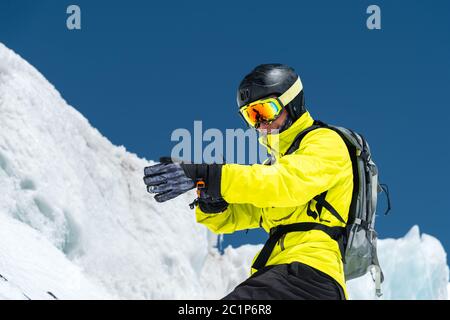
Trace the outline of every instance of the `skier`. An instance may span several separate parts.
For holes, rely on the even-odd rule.
[[[265,132],[260,140],[272,155],[266,163],[250,165],[228,164],[197,164],[175,163],[163,158],[161,163],[145,168],[144,181],[149,192],[155,194],[157,202],[164,202],[197,187],[199,197],[195,200],[197,221],[216,233],[231,233],[235,231],[263,227],[271,236],[254,260],[250,276],[223,299],[347,299],[341,242],[326,230],[345,227],[352,198],[353,184],[352,162],[344,140],[334,131],[327,128],[320,128],[306,133],[299,146],[294,143],[299,134],[312,126],[315,122],[305,106],[303,88],[300,78],[292,67],[280,64],[264,64],[258,66],[241,81],[236,95],[240,113],[249,126]]]

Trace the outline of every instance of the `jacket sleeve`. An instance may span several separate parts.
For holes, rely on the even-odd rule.
[[[196,218],[197,222],[203,224],[214,233],[219,234],[233,233],[233,232],[241,230],[258,228],[260,221],[262,210],[263,209],[257,208],[250,204],[229,204],[226,210],[220,213],[213,214],[209,213],[204,213],[197,205],[196,212]]]
[[[270,166],[257,164],[249,166],[248,165],[228,164],[224,165],[222,170],[221,193],[223,198],[229,203],[248,203],[260,208],[269,207],[292,207],[306,204],[315,196],[331,188],[339,180],[342,169],[351,164],[346,145],[337,133],[329,129],[317,129],[307,134],[303,139],[298,150],[292,154],[281,157],[275,164]]]

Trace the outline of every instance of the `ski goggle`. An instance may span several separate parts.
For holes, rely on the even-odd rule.
[[[254,127],[257,127],[263,122],[269,123],[275,120],[280,114],[283,108],[282,103],[276,98],[267,98],[260,100],[256,101],[244,106],[240,109],[240,113],[248,124]]]
[[[262,122],[266,123],[270,123],[274,121],[281,113],[284,107],[289,103],[300,93],[303,88],[300,78],[297,78],[293,85],[279,97],[270,97],[258,100],[250,103],[241,107],[239,111],[241,115],[248,124],[253,127],[258,128]]]

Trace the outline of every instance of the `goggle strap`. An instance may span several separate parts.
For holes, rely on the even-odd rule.
[[[291,102],[302,90],[303,88],[302,83],[299,77],[297,79],[291,87],[286,91],[278,98],[284,106],[285,106]]]

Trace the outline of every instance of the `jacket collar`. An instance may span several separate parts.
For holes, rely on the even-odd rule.
[[[259,138],[259,142],[267,147],[268,152],[277,159],[281,156],[283,156],[288,149],[291,145],[296,136],[302,131],[313,125],[314,120],[309,113],[310,112],[305,112],[302,116],[293,123],[289,128],[282,132],[277,134],[272,134],[261,136]]]

